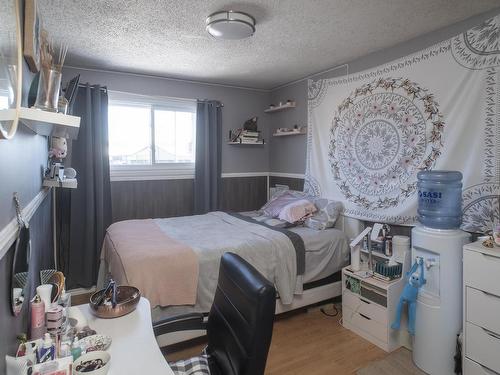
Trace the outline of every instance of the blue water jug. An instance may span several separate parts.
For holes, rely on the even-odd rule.
[[[456,229],[460,227],[462,220],[462,173],[457,171],[446,171],[434,170],[432,171],[420,171],[417,175],[418,180],[417,184],[418,192],[418,219],[424,226],[439,229]]]

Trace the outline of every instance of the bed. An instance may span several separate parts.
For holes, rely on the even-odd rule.
[[[208,214],[171,218],[126,221],[114,224],[108,229],[103,246],[98,286],[102,286],[109,277],[113,277],[118,283],[138,286],[147,298],[156,301],[152,303],[153,321],[184,313],[209,311],[216,288],[220,257],[226,251],[235,252],[248,261],[276,285],[279,296],[276,313],[280,313],[332,298],[341,294],[339,271],[349,262],[348,240],[343,232],[341,219],[334,229],[316,230],[301,226],[284,229],[271,227],[255,220],[256,212],[233,214],[221,212],[212,212]],[[176,244],[186,245],[194,253],[198,268],[194,295],[190,303],[168,304],[169,298],[161,302],[152,296],[162,297],[165,285],[179,283],[179,288],[193,282],[188,272],[174,276],[168,265],[179,262],[163,257],[171,239]],[[153,254],[153,260],[143,264],[144,243],[156,242],[154,247],[144,252]],[[173,276],[170,281],[158,282],[167,275]],[[137,272],[136,282],[130,279],[133,272]],[[150,291],[151,283],[156,280],[155,290]],[[157,267],[156,276],[151,266],[152,262]],[[188,259],[188,252],[177,258]],[[144,278],[149,279],[149,284],[144,284]]]

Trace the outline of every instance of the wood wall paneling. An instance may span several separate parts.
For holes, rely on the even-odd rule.
[[[269,182],[269,186],[273,188],[276,184],[287,185],[288,185],[291,190],[295,190],[302,191],[304,186],[304,179],[285,177],[271,176]]]
[[[223,211],[229,211],[238,212],[256,210],[263,206],[267,200],[267,176],[257,176],[253,177],[242,177],[222,178],[222,186],[221,209]]]
[[[112,211],[114,222],[129,219],[160,218],[191,215],[193,214],[193,197],[194,187],[192,179],[181,179],[177,180],[158,180],[136,181],[117,181],[111,182]]]
[[[190,179],[181,179],[177,180],[122,181],[111,182],[113,221],[135,219],[175,217],[194,214],[194,204],[193,200],[194,188],[194,181]],[[262,176],[254,177],[234,177],[222,178],[222,189],[220,210],[225,211],[246,211],[259,209],[267,200],[267,177]]]

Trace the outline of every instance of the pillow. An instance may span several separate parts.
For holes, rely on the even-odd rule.
[[[313,202],[318,210],[313,216],[306,219],[304,225],[310,228],[318,230],[322,230],[334,227],[336,221],[340,215],[343,210],[343,204],[338,201],[329,200],[325,198],[316,198]]]
[[[287,205],[298,200],[304,199],[307,195],[305,193],[296,191],[289,190],[285,190],[280,194],[269,200],[261,209],[265,215],[272,217],[278,217],[282,209]]]
[[[287,205],[280,211],[279,215],[279,219],[284,220],[290,223],[294,223],[305,219],[311,216],[317,209],[313,203],[306,199],[301,199],[290,203]]]

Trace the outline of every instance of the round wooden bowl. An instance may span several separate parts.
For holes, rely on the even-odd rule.
[[[89,304],[94,315],[100,318],[116,318],[127,314],[134,311],[141,297],[140,291],[136,288],[131,286],[118,286],[116,294],[117,304],[114,308],[110,305],[101,304],[100,306],[96,306],[96,302],[105,290],[103,289],[96,292],[91,295]]]

